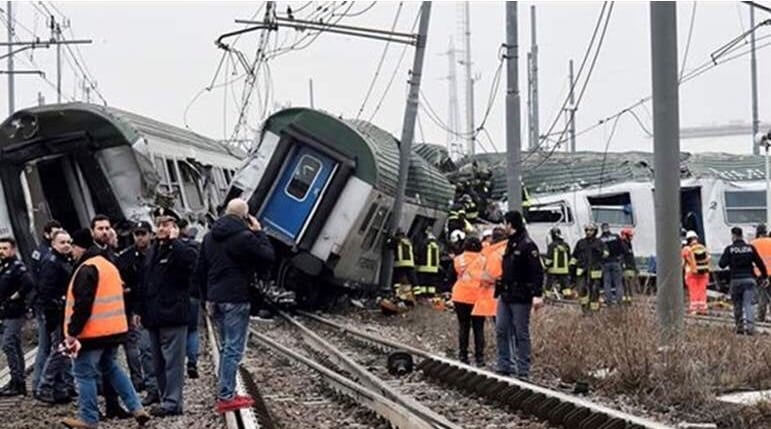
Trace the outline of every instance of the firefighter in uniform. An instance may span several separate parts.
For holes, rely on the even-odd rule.
[[[388,243],[395,253],[393,277],[395,282],[394,287],[396,296],[399,300],[409,302],[414,302],[414,295],[412,289],[417,283],[415,272],[415,262],[412,242],[405,235],[401,229],[397,229],[393,237]]]
[[[547,287],[550,287],[557,292],[561,293],[563,297],[569,298],[573,295],[569,280],[570,248],[563,238],[559,228],[555,227],[550,230],[551,242],[547,248],[546,254],[544,261],[547,271]]]
[[[699,242],[699,238],[695,231],[688,231],[686,234],[686,240],[687,244],[682,251],[683,260],[685,267],[685,280],[688,291],[689,299],[689,314],[707,314],[707,297],[706,292],[709,281],[710,265],[710,256],[705,246]]]
[[[600,309],[599,296],[599,292],[602,279],[602,262],[608,255],[608,251],[605,245],[597,236],[597,226],[592,223],[585,225],[585,237],[581,239],[576,243],[570,263],[576,266],[575,272],[579,301],[584,312],[590,311],[596,311]]]
[[[466,218],[469,222],[475,222],[478,218],[479,213],[477,204],[469,194],[465,194],[461,197],[461,201],[464,205],[465,210]]]
[[[440,249],[436,238],[433,233],[427,230],[425,242],[421,243],[416,254],[416,266],[418,286],[412,289],[416,297],[423,296],[433,297],[436,293],[441,281],[439,272],[440,256]]]
[[[623,276],[625,284],[623,301],[627,304],[631,304],[632,295],[639,288],[638,278],[638,274],[632,242],[634,234],[633,230],[630,228],[625,228],[620,231],[621,242],[623,251],[622,264]]]

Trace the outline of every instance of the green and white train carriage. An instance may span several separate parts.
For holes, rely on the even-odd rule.
[[[235,177],[227,198],[243,197],[249,201],[251,212],[256,214],[263,227],[279,249],[280,267],[275,274],[277,283],[284,288],[298,292],[300,298],[318,295],[320,282],[307,279],[316,279],[339,286],[361,289],[377,286],[384,244],[387,236],[398,179],[399,143],[391,134],[365,121],[341,119],[322,112],[305,108],[291,108],[274,113],[264,123],[258,140]],[[453,195],[453,187],[441,173],[414,152],[411,156],[404,211],[397,225],[411,236],[428,227],[438,234],[443,227],[449,202]]]

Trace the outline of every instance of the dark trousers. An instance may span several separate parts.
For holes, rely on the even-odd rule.
[[[163,328],[154,328],[148,329],[153,357],[155,375],[157,380],[161,401],[161,406],[164,410],[174,413],[182,413],[183,407],[184,368],[185,362],[187,331],[187,326],[182,326]]]
[[[485,345],[484,332],[484,327],[485,317],[477,316],[472,316],[473,304],[468,304],[455,302],[454,306],[458,318],[459,330],[458,336],[459,340],[459,358],[463,363],[468,363],[468,352],[470,332],[473,328],[474,336],[474,354],[476,362],[480,363],[484,362],[484,349]]]

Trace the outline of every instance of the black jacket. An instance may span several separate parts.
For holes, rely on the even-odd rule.
[[[273,247],[264,232],[251,232],[243,220],[233,215],[227,215],[215,221],[210,232],[206,234],[203,240],[196,270],[196,277],[200,283],[201,295],[208,301],[223,303],[240,303],[249,302],[250,298],[249,291],[250,285],[258,269],[264,269],[274,261],[275,256]]]
[[[636,263],[632,242],[627,240],[622,239],[623,257],[622,261],[624,270],[637,270]]]
[[[145,249],[142,253],[133,244],[117,255],[117,265],[124,283],[124,293],[126,309],[127,314],[138,314],[137,308],[138,302],[142,300],[139,294],[139,289],[140,279],[145,263],[145,257],[149,249]]]
[[[604,243],[608,251],[608,256],[604,262],[621,262],[624,252],[621,238],[618,234],[607,232],[609,233],[604,233],[600,236],[600,240]]]
[[[539,251],[536,244],[531,240],[526,231],[522,230],[510,236],[504,253],[502,265],[503,271],[499,289],[499,295],[504,302],[511,303],[531,303],[533,297],[542,297],[544,273]]]
[[[53,249],[41,263],[36,286],[35,308],[39,310],[59,310],[63,309],[65,297],[72,272],[72,265],[69,256],[60,254]]]
[[[201,298],[200,289],[200,280],[196,274],[195,276],[195,267],[193,267],[194,271],[194,275],[191,275],[191,279],[190,294],[191,298],[199,299]],[[201,246],[201,243],[197,241],[193,238],[185,237],[180,237],[179,241],[190,247],[194,249],[196,255],[199,255]],[[197,257],[196,262],[197,264]]]
[[[731,280],[739,279],[754,278],[753,264],[757,267],[761,274],[762,278],[767,278],[767,273],[765,264],[754,246],[745,242],[744,240],[736,240],[730,245],[726,247],[719,261],[719,265],[722,269],[728,267],[730,271]]]
[[[578,241],[573,251],[573,257],[576,261],[577,267],[583,269],[584,271],[597,270],[602,270],[602,262],[603,262],[608,253],[607,248],[603,242],[599,238],[593,237],[595,238],[583,238]]]
[[[34,279],[37,280],[40,273],[40,270],[44,261],[53,251],[49,242],[44,240],[30,255],[30,263],[29,267]]]
[[[78,262],[73,281],[73,289],[74,303],[73,312],[66,330],[70,336],[80,335],[91,315],[99,281],[99,272],[95,266],[82,263],[95,256],[102,256],[108,259],[112,256],[109,252],[95,245],[88,249]],[[116,346],[124,341],[127,334],[123,333],[104,337],[80,340],[83,350],[90,350]]]
[[[191,280],[197,257],[195,248],[177,239],[153,243],[146,256],[144,268],[139,289],[140,298],[138,310],[142,320],[142,325],[148,328],[159,328],[181,326],[187,325],[190,317],[190,296]]]
[[[31,274],[27,269],[23,262],[15,258],[0,259],[0,319],[15,319],[24,317],[26,310],[26,297],[33,291],[34,285]]]

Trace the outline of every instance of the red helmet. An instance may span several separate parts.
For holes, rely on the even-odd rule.
[[[631,228],[622,228],[619,233],[621,237],[627,239],[631,239],[634,235],[634,230]]]

